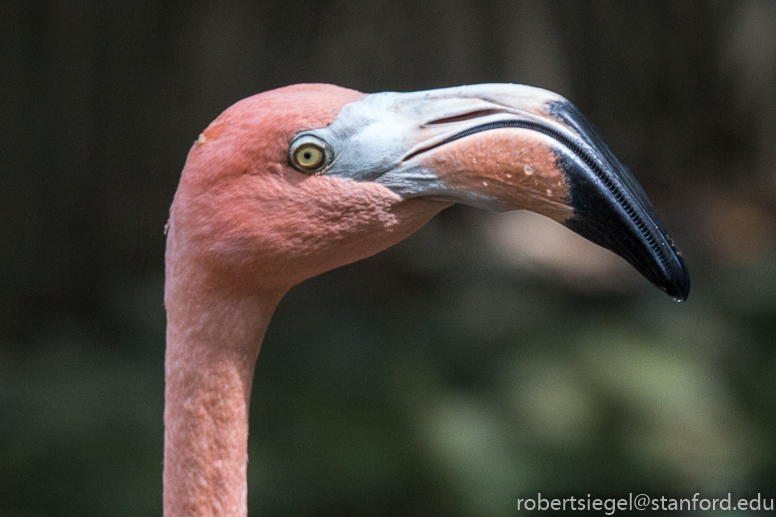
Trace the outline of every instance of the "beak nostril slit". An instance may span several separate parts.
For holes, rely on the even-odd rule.
[[[483,110],[479,110],[444,118],[434,120],[427,123],[426,125],[438,125],[457,122],[464,121],[487,116],[502,113],[504,113],[504,110],[494,109],[487,109]]]

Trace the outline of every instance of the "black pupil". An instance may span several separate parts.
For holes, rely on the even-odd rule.
[[[312,156],[310,152],[308,151],[304,153],[304,158],[308,160],[311,159]]]

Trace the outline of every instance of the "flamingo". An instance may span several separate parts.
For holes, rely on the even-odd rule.
[[[584,116],[562,96],[542,89],[514,84],[485,84],[407,93],[363,93],[331,85],[313,84],[284,87],[243,99],[226,110],[206,128],[190,149],[171,208],[167,229],[165,304],[167,316],[165,379],[164,514],[168,516],[247,516],[247,462],[248,414],[254,368],[266,328],[280,299],[291,287],[315,275],[377,253],[407,237],[443,209],[456,202],[496,211],[527,209],[546,216],[625,258],[645,277],[678,301],[687,298],[690,284],[685,262],[665,231],[645,193],[628,170],[613,155]]]

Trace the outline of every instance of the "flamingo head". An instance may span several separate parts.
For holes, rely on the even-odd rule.
[[[338,266],[369,256],[407,237],[445,207],[457,202],[497,211],[527,209],[551,218],[586,238],[622,256],[655,285],[679,301],[687,298],[690,283],[686,266],[636,179],[610,151],[583,115],[563,97],[539,88],[507,84],[485,84],[409,93],[384,92],[370,95],[330,85],[297,85],[259,94],[241,101],[224,111],[200,136],[189,153],[171,211],[168,253],[185,254],[237,289],[283,291],[305,279]]]

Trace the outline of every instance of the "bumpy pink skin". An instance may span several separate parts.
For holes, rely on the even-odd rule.
[[[435,172],[452,189],[462,193],[474,193],[496,199],[504,210],[526,209],[541,214],[561,223],[573,216],[573,209],[567,204],[568,188],[564,174],[553,151],[553,142],[551,138],[531,130],[509,128],[477,133],[464,139],[454,141],[437,150],[420,155],[419,161]]]
[[[248,411],[254,367],[267,325],[280,298],[290,287],[312,276],[371,255],[407,237],[448,204],[417,199],[405,201],[382,185],[324,176],[307,176],[288,166],[287,150],[293,136],[301,131],[329,125],[344,104],[361,99],[365,94],[329,85],[298,85],[256,95],[232,105],[207,128],[189,153],[171,210],[167,242],[165,300],[168,320],[166,362],[164,499],[164,516],[247,516],[247,459]]]

